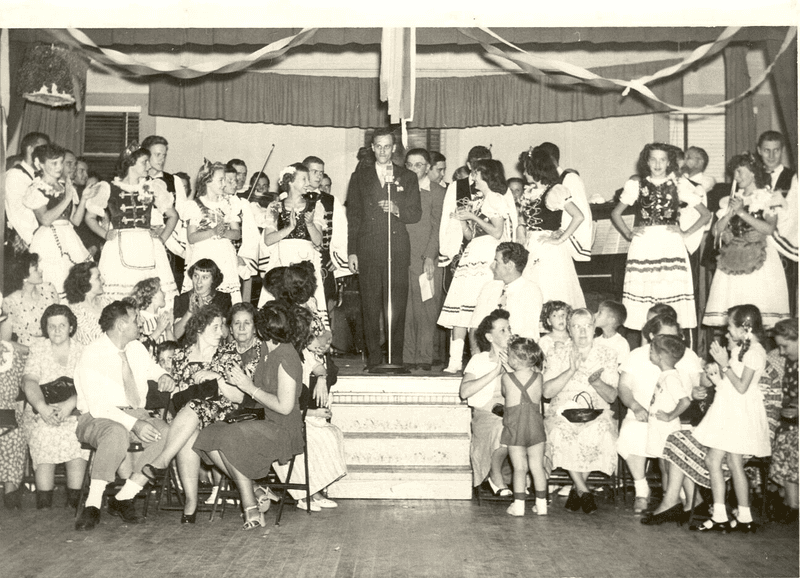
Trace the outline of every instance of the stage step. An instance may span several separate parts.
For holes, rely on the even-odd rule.
[[[471,477],[471,470],[469,466],[440,466],[436,467],[406,466],[366,466],[348,465],[348,475],[330,487],[328,494],[333,499],[345,498],[360,499],[405,499],[468,500],[472,498]]]
[[[348,475],[328,489],[331,498],[420,499],[471,499],[472,491],[469,455],[470,433],[470,410],[458,397],[460,379],[451,377],[391,376],[359,376],[343,376],[332,390],[332,422],[344,431]]]

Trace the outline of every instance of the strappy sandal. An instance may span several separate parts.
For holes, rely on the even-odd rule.
[[[243,530],[250,530],[258,527],[262,527],[266,526],[266,522],[264,514],[258,511],[258,505],[254,505],[244,509],[244,513],[245,521],[243,525]],[[254,510],[256,511],[256,517],[252,516],[248,513]]]
[[[279,502],[279,497],[268,487],[257,486],[254,492],[258,502],[258,507],[260,512],[264,513],[268,511],[272,502]]]
[[[167,472],[167,468],[157,468],[150,464],[146,464],[142,467],[141,472],[149,481],[151,483],[155,484],[160,480],[164,478]]]

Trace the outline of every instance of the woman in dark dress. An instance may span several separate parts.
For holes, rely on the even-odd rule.
[[[173,314],[175,319],[173,329],[175,339],[179,339],[183,336],[186,329],[186,325],[198,309],[206,305],[213,304],[218,308],[224,317],[226,318],[231,307],[231,297],[229,293],[221,292],[217,290],[223,280],[223,274],[215,262],[210,259],[200,259],[189,268],[188,275],[192,281],[192,290],[177,296],[174,299]]]
[[[265,419],[229,424],[217,423],[202,430],[194,445],[194,449],[232,478],[239,489],[245,516],[244,530],[266,525],[263,511],[269,508],[269,499],[258,501],[255,495],[253,481],[267,476],[273,462],[285,463],[294,456],[303,452],[302,420],[298,404],[299,392],[302,382],[302,364],[298,353],[308,342],[310,330],[307,316],[297,314],[296,310],[278,301],[266,303],[257,316],[256,322],[259,333],[265,338],[266,356],[260,358],[252,380],[239,366],[231,369],[227,377],[228,381],[253,398],[257,405],[265,408]]]

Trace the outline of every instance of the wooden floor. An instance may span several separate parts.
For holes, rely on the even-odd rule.
[[[564,510],[562,498],[553,498],[550,516],[507,517],[504,505],[461,501],[341,501],[339,508],[309,515],[294,508],[285,511],[281,526],[276,528],[270,515],[266,528],[243,532],[236,512],[230,507],[224,519],[210,522],[206,513],[195,526],[180,526],[178,512],[151,512],[145,525],[127,526],[104,512],[99,527],[87,533],[73,531],[73,517],[61,507],[48,511],[35,511],[32,496],[27,493],[22,511],[0,510],[0,576],[7,578],[48,577],[204,577],[215,578],[253,576],[312,577],[350,577],[439,576],[454,577],[545,576],[671,577],[686,576],[798,576],[798,528],[769,523],[756,534],[700,535],[675,526],[643,527],[632,513],[630,496],[627,505],[599,499],[600,510],[589,516]],[[60,505],[64,496],[57,491],[56,503]]]

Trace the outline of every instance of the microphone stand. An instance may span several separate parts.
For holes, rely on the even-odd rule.
[[[387,277],[388,289],[388,299],[386,311],[386,333],[388,348],[388,363],[377,365],[370,370],[370,373],[377,374],[391,374],[396,375],[405,374],[409,374],[410,370],[405,367],[401,364],[392,364],[392,319],[393,315],[392,304],[392,227],[391,221],[392,213],[391,209],[392,197],[392,189],[394,182],[393,166],[390,163],[391,173],[386,175],[387,199],[388,203],[387,218],[388,278]]]

